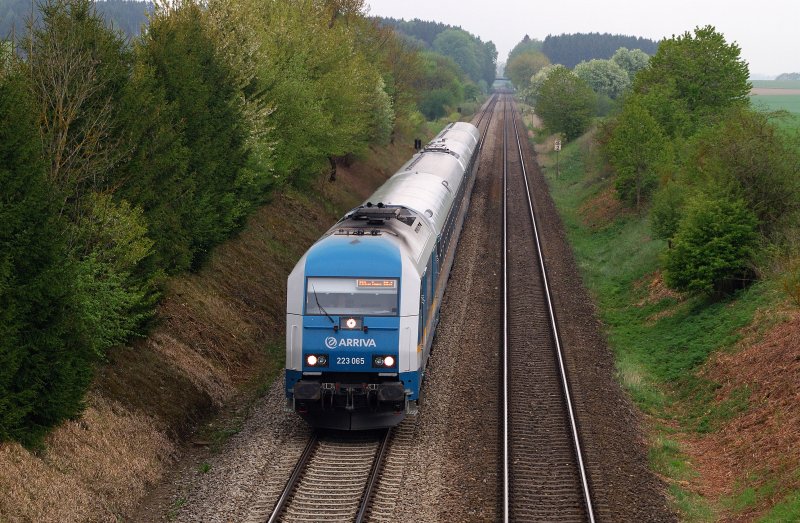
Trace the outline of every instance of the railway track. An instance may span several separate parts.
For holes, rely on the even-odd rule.
[[[367,434],[342,434],[338,435],[319,433],[312,434],[294,466],[284,487],[280,493],[266,491],[251,509],[247,523],[264,522],[325,521],[360,522],[369,519],[375,521],[392,521],[394,506],[402,491],[403,469],[413,442],[414,420],[407,420],[393,430]],[[495,95],[486,104],[474,124],[481,129],[482,141],[487,133],[500,96]]]
[[[506,98],[503,102],[504,125],[503,130],[503,188],[504,200],[503,217],[504,267],[503,272],[504,310],[502,366],[503,396],[503,521],[595,521],[588,480],[583,461],[577,423],[574,413],[539,236],[516,119],[513,102]]]
[[[387,430],[378,434],[354,435],[348,434],[344,436],[313,434],[303,452],[274,508],[266,521],[270,522],[321,521],[362,522],[367,515],[392,437],[392,430]]]

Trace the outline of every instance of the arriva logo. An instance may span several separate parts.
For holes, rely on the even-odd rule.
[[[339,347],[353,347],[374,348],[376,347],[376,343],[374,339],[344,339],[338,340],[334,337],[326,337],[325,344],[328,349],[333,349]]]

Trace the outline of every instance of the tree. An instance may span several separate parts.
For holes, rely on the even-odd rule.
[[[661,42],[657,53],[650,59],[649,66],[637,74],[634,89],[637,93],[645,94],[656,87],[666,88],[674,92],[674,96],[684,102],[692,118],[693,130],[704,119],[732,106],[740,106],[748,104],[750,89],[748,65],[740,57],[740,47],[736,44],[727,44],[723,35],[710,26],[696,28],[693,35],[688,32]]]
[[[74,269],[73,298],[77,323],[83,331],[84,341],[97,356],[103,356],[109,348],[125,341],[152,311],[156,293],[153,270],[140,265],[150,254],[151,243],[140,209],[116,197],[117,190],[138,173],[125,173],[122,166],[130,156],[132,147],[123,109],[133,55],[120,36],[107,28],[89,0],[51,0],[42,7],[41,24],[31,28],[28,44],[27,72],[31,90],[39,108],[40,132],[44,158],[49,160],[48,177],[52,198],[66,224],[61,230],[67,245],[62,255]],[[141,108],[127,107],[138,116]]]
[[[678,290],[709,294],[713,292],[721,292],[739,287],[751,279],[753,257],[756,251],[757,239],[757,219],[743,200],[732,200],[723,196],[711,196],[699,195],[688,203],[685,216],[681,221],[673,241],[673,248],[667,251],[665,257],[665,281],[671,287]]]
[[[574,34],[548,35],[543,42],[542,51],[553,63],[560,63],[571,69],[582,61],[594,59],[610,59],[621,46],[630,49],[641,49],[650,54],[655,53],[660,43],[644,38],[630,36],[594,33],[577,33]]]
[[[615,62],[611,60],[604,60],[594,59],[587,62],[582,62],[576,65],[574,69],[574,73],[588,84],[595,93],[605,95],[613,99],[617,98],[630,87],[630,80],[627,73]]]
[[[658,171],[668,165],[668,143],[656,121],[642,105],[633,100],[626,103],[616,122],[616,126],[606,149],[611,163],[616,173],[615,185],[619,196],[623,202],[640,210],[643,202],[648,199],[658,184]]]
[[[535,104],[537,98],[543,84],[550,72],[557,68],[566,69],[563,65],[547,65],[541,69],[530,78],[530,86],[525,90],[523,95],[528,102]]]
[[[542,52],[527,52],[518,54],[507,62],[505,70],[506,75],[519,90],[526,89],[530,84],[532,76],[551,63]]]
[[[228,65],[221,59],[207,23],[207,12],[194,2],[185,2],[173,8],[165,7],[156,10],[143,41],[140,55],[144,65],[152,70],[160,88],[170,104],[174,104],[183,124],[183,142],[188,149],[187,168],[192,180],[192,193],[180,201],[184,227],[191,239],[192,262],[196,266],[205,259],[211,247],[226,238],[240,223],[252,204],[246,195],[253,176],[247,169],[249,158],[247,121],[242,112],[235,75]]]
[[[699,132],[692,142],[682,175],[686,183],[701,187],[724,187],[729,195],[746,203],[749,210],[756,216],[760,233],[767,238],[773,240],[795,224],[800,216],[800,138],[783,132],[770,120],[770,116],[745,108],[737,107],[726,112],[720,122]]]
[[[424,73],[420,83],[417,88],[423,93],[419,102],[420,111],[429,119],[437,119],[447,114],[464,96],[464,87],[458,66],[450,58],[434,53],[422,53]]]
[[[479,49],[475,42],[467,32],[459,29],[447,29],[439,34],[433,42],[433,50],[445,56],[452,58],[454,62],[458,65],[467,76],[476,82],[480,80],[482,76],[482,70],[480,62]]]
[[[671,240],[677,232],[681,220],[683,216],[686,198],[687,188],[680,184],[673,181],[668,181],[653,195],[653,202],[650,211],[650,221],[651,229],[655,237],[664,240]]]
[[[595,103],[595,96],[590,87],[573,73],[565,68],[554,68],[547,76],[540,89],[535,108],[536,112],[550,131],[564,133],[567,139],[573,139],[581,135],[588,127],[594,113]]]
[[[27,64],[32,90],[40,108],[40,129],[45,156],[49,161],[48,177],[60,202],[61,211],[77,222],[80,218],[82,197],[91,191],[110,190],[116,182],[112,177],[116,164],[128,153],[121,146],[120,130],[115,117],[117,110],[116,103],[127,80],[131,56],[122,39],[104,26],[103,20],[94,9],[91,0],[49,0],[41,6],[42,23],[31,27],[25,48],[29,50]]]
[[[94,356],[83,332],[74,301],[72,261],[64,256],[65,246],[64,222],[56,215],[58,208],[50,195],[51,189],[47,181],[47,166],[42,156],[36,121],[35,103],[30,99],[23,75],[0,65],[0,186],[2,190],[0,201],[0,440],[14,439],[29,445],[37,445],[47,428],[81,411],[83,395],[91,380],[91,366]]]
[[[624,47],[620,47],[610,59],[621,67],[628,75],[630,81],[632,82],[638,72],[648,66],[650,56],[640,49],[636,49],[630,50]]]
[[[147,222],[147,234],[154,242],[152,255],[144,259],[141,267],[131,272],[137,274],[156,275],[161,272],[172,275],[191,268],[193,256],[193,247],[190,229],[191,215],[190,206],[195,194],[196,181],[189,171],[188,163],[190,151],[184,142],[185,123],[180,116],[178,103],[168,101],[163,83],[157,80],[155,70],[141,58],[136,61],[121,101],[121,121],[130,153],[118,167],[120,178],[124,180],[115,196],[133,202],[142,209]],[[137,54],[144,52],[142,46],[137,46]]]
[[[543,43],[542,41],[536,39],[532,39],[526,34],[520,42],[510,51],[506,61],[506,63],[512,62],[512,59],[521,54],[541,52]]]

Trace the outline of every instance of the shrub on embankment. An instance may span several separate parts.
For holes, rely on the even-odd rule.
[[[677,290],[721,295],[746,286],[767,269],[764,253],[786,252],[800,224],[800,137],[787,133],[774,124],[774,115],[754,111],[749,104],[748,66],[740,57],[740,49],[709,26],[663,41],[647,66],[637,73],[631,92],[626,95],[620,114],[605,122],[601,131],[602,150],[614,173],[616,193],[624,204],[651,216],[653,232],[670,246],[662,256],[666,283]]]
[[[800,142],[774,122],[774,115],[755,112],[748,106],[746,66],[738,58],[738,49],[708,27],[663,43],[626,98],[621,114],[602,123],[598,132],[569,144],[560,154],[560,176],[548,176],[552,191],[561,211],[586,282],[594,294],[616,358],[620,379],[650,421],[652,467],[668,480],[676,507],[686,521],[730,519],[781,521],[799,517],[800,461],[797,404],[800,352],[798,314],[787,299],[797,296],[797,231],[800,224]],[[696,86],[720,85],[717,94]],[[547,159],[549,173],[554,174],[554,158]],[[713,54],[715,64],[703,64]]]

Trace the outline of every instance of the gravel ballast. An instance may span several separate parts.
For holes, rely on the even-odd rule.
[[[401,445],[402,460],[394,459],[392,473],[403,484],[395,503],[386,504],[372,519],[384,521],[494,521],[501,519],[499,384],[502,308],[501,270],[502,154],[501,116],[495,116],[480,161],[472,199],[441,309],[441,319],[426,374],[419,415],[404,422],[404,430],[412,435]],[[527,147],[526,156],[559,320],[599,521],[675,521],[674,515],[668,509],[663,485],[647,468],[646,447],[640,416],[616,382],[613,357],[607,347],[590,298],[580,283],[580,275],[546,184]],[[216,453],[206,449],[192,449],[158,489],[142,504],[137,522],[160,520],[218,522],[255,520],[278,494],[311,431],[298,416],[283,411],[283,380],[278,380],[258,402],[241,428]]]

